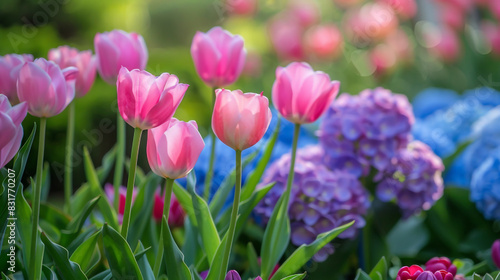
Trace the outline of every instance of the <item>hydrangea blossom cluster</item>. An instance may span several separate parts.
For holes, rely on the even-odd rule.
[[[325,151],[325,163],[331,170],[342,169],[348,171],[357,177],[367,176],[372,166],[381,172],[386,170],[399,149],[405,148],[409,141],[411,129],[414,119],[411,107],[406,96],[399,94],[394,94],[389,90],[381,88],[363,90],[357,97],[346,94],[341,95],[329,108],[321,124],[321,128],[319,132],[320,141]]]
[[[295,173],[289,208],[289,213],[291,224],[291,240],[294,245],[308,244],[314,241],[317,235],[354,220],[357,222],[343,233],[338,237],[345,238],[353,238],[359,228],[364,227],[365,221],[363,217],[370,205],[369,195],[355,176],[346,171],[334,170],[329,170],[322,164],[324,152],[319,145],[305,147],[298,150],[295,167]],[[255,209],[256,214],[266,223],[270,217],[277,202],[285,190],[290,164],[290,154],[285,154],[267,169],[261,183],[258,187],[262,187],[272,182],[277,182]],[[330,243],[314,256],[315,261],[324,261],[328,255],[333,253],[333,247]]]
[[[440,158],[433,153],[429,146],[419,141],[413,141],[408,145],[407,149],[403,149],[398,152],[384,172],[376,175],[375,179],[380,181],[377,186],[376,191],[377,197],[382,201],[390,201],[396,198],[396,202],[402,211],[403,217],[406,218],[422,210],[427,210],[442,196],[444,187],[441,174],[444,169],[444,166]]]

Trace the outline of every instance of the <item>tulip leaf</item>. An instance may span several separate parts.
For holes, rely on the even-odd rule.
[[[206,280],[218,280],[220,275],[225,273],[226,272],[221,270],[223,270],[222,265],[222,260],[224,251],[227,241],[227,234],[225,234],[218,248],[217,249],[213,262],[211,266],[208,274],[206,278]]]
[[[55,264],[56,269],[60,277],[64,279],[73,279],[77,280],[84,279],[88,279],[85,275],[78,264],[70,260],[68,251],[63,247],[57,244],[52,242],[43,232],[41,238],[46,248],[47,252],[53,260]]]
[[[354,224],[354,220],[349,223],[341,226],[331,230],[332,231],[325,232],[318,235],[315,241],[309,244],[304,244],[297,248],[292,254],[280,267],[275,273],[271,279],[271,280],[275,280],[280,279],[285,276],[294,273],[298,270],[310,260],[317,252],[341,233]]]
[[[99,261],[101,257],[97,246],[96,246],[100,236],[101,231],[97,231],[83,242],[73,253],[70,258],[71,261],[78,263],[83,271],[88,274],[92,269]]]
[[[257,276],[258,275],[260,271],[260,267],[258,261],[258,256],[256,251],[252,243],[250,241],[247,245],[247,251],[249,263],[249,275],[253,277]]]
[[[113,168],[116,156],[117,146],[115,145],[103,156],[101,166],[97,168],[96,167],[96,171],[100,184],[104,184],[106,179],[109,175],[111,171]]]
[[[184,210],[187,214],[191,222],[194,227],[197,227],[197,221],[196,217],[194,213],[194,209],[191,196],[186,189],[185,189],[181,186],[175,182],[174,181],[173,191],[178,201]]]
[[[369,276],[373,279],[383,280],[387,280],[387,272],[388,268],[387,266],[387,262],[384,256],[383,256],[375,266],[370,273]]]
[[[104,252],[108,261],[113,277],[117,279],[133,279],[142,280],[143,278],[133,253],[130,247],[124,238],[114,229],[106,224],[104,224],[102,232],[102,237]]]
[[[145,279],[155,279],[153,271],[145,253],[147,252],[147,249],[145,249],[142,243],[143,242],[138,241],[138,243],[137,247],[135,251],[135,257],[137,261],[140,270],[142,274]]]
[[[89,201],[78,215],[67,225],[66,229],[62,231],[61,241],[60,242],[62,246],[67,245],[74,240],[81,230],[87,218],[95,207],[101,198],[102,197],[98,196],[97,197]]]
[[[356,280],[373,280],[367,273],[360,269],[358,269],[355,279]]]
[[[277,141],[280,129],[281,118],[278,118],[278,121],[272,136],[268,141],[265,148],[262,156],[259,160],[258,164],[251,174],[249,175],[243,188],[241,196],[241,200],[245,200],[251,197],[252,193],[254,192],[256,187],[261,180],[263,174],[270,160],[276,141]]]
[[[301,280],[305,278],[306,274],[307,273],[302,273],[304,274],[299,274],[291,275],[281,279],[282,280]]]
[[[45,265],[43,265],[42,270],[43,276],[48,280],[58,280],[57,276],[55,272]]]
[[[89,279],[92,280],[107,280],[112,278],[112,274],[110,270],[108,269],[106,270],[101,272],[97,274],[91,278]]]
[[[184,261],[184,257],[174,240],[167,222],[164,216],[162,219],[163,225],[163,229],[164,257],[165,262],[166,260],[167,275],[169,279],[182,280],[191,280],[192,276],[188,267]]]
[[[93,197],[101,196],[105,197],[103,190],[100,183],[95,169],[90,156],[88,149],[84,146],[84,163],[85,171],[90,188],[90,192]],[[105,221],[111,225],[114,229],[118,228],[117,216],[115,211],[107,199],[100,199],[98,202],[98,206],[103,216]]]

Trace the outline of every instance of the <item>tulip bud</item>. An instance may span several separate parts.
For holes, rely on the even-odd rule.
[[[166,122],[173,116],[183,97],[189,85],[185,84],[180,84],[176,75],[164,73],[157,77],[143,70],[135,69],[131,71],[124,67],[122,67],[119,74],[117,83],[118,101],[118,105],[119,111],[124,120],[130,125],[135,128],[148,129],[156,127]]]
[[[237,271],[233,270],[232,270],[228,272],[225,278],[225,280],[241,280],[241,278]]]
[[[246,51],[244,47],[244,42],[242,37],[238,35],[234,35],[220,27],[214,27],[206,33],[197,32],[193,39],[191,47],[191,53],[195,66],[197,72],[201,79],[208,85],[212,87],[219,87],[233,84],[239,77],[244,67],[246,56]]]
[[[19,74],[19,70],[25,62],[33,62],[33,56],[29,54],[17,55],[19,54],[8,54],[4,56],[0,56],[0,94],[6,95],[12,105],[19,103],[16,85]]]
[[[329,75],[320,71],[315,72],[309,64],[294,62],[285,67],[278,67],[276,71],[276,79],[273,85],[272,98],[274,105],[283,117],[292,122],[300,124],[315,122],[326,110],[338,93],[340,84],[338,81],[331,81]]]
[[[491,256],[495,265],[499,268],[500,268],[500,238],[493,243],[491,250]]]
[[[12,107],[6,95],[0,94],[0,168],[3,168],[16,154],[20,147],[23,135],[23,129],[21,124],[27,113],[27,104],[24,102]]]
[[[216,92],[216,99],[212,119],[212,128],[215,134],[223,143],[236,150],[242,151],[256,144],[263,136],[267,130],[271,120],[272,116],[267,98],[261,94],[249,93],[244,94],[241,90],[232,91],[219,88]]]
[[[428,271],[425,271],[421,273],[416,279],[417,280],[436,280],[436,278],[434,274],[432,272]]]
[[[172,194],[171,199],[170,209],[168,219],[168,225],[176,227],[182,227],[184,224],[185,213],[179,202],[175,196],[175,194]],[[159,191],[157,191],[154,196],[153,217],[157,223],[161,223],[163,215],[164,201],[164,194],[160,195]]]
[[[428,271],[430,271],[434,273],[438,271],[439,270],[444,270],[451,273],[451,274],[455,275],[457,271],[457,266],[453,265],[449,258],[445,257],[437,258],[439,257],[435,257],[431,259],[425,264],[427,272]]]
[[[94,40],[94,44],[97,60],[98,61],[97,68],[101,77],[109,84],[115,84],[121,67],[125,67],[129,70],[137,69],[144,70],[146,66],[148,58],[148,52],[143,37],[136,33],[127,33],[121,30],[114,30],[110,32],[96,33]]]
[[[28,111],[31,115],[39,117],[51,117],[60,114],[74,98],[74,84],[79,71],[74,67],[69,67],[62,70],[53,62],[40,58],[32,62],[27,62],[21,67],[17,84],[18,95],[20,102],[28,102]]]
[[[401,268],[398,272],[396,279],[397,280],[416,280],[418,277],[423,271],[423,270],[420,266],[416,265],[413,265],[409,267],[405,266]]]

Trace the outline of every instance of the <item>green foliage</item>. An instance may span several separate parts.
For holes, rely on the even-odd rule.
[[[127,279],[125,278],[142,280],[143,276],[140,271],[139,267],[130,247],[124,238],[114,229],[106,224],[104,224],[102,232],[102,243],[105,255],[108,261],[113,277],[120,279]]]

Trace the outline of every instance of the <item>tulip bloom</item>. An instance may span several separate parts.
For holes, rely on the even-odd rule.
[[[324,25],[318,25],[310,29],[306,32],[304,41],[306,45],[307,50],[316,56],[320,58],[336,58],[341,53],[343,44],[343,40],[342,35],[340,31],[335,24],[326,24]]]
[[[435,272],[434,275],[435,276],[437,280],[452,280],[454,279],[454,275],[451,273],[445,270],[439,270]]]
[[[232,270],[228,272],[225,278],[225,280],[241,280],[241,278],[238,272],[234,270]],[[254,280],[261,280],[263,279],[259,276]]]
[[[500,268],[500,239],[498,239],[492,244],[491,251],[491,256],[495,265],[499,268]]]
[[[20,147],[23,135],[23,130],[21,123],[27,115],[27,104],[23,103],[13,106],[12,107],[6,95],[0,94],[0,168],[3,168],[16,154]]]
[[[114,30],[110,32],[97,33],[94,39],[94,45],[98,63],[97,68],[101,77],[109,84],[113,84],[116,82],[121,66],[125,67],[130,70],[135,69],[143,70],[146,66],[148,58],[148,52],[143,37],[136,33],[130,33],[120,30]]]
[[[96,74],[96,60],[91,51],[89,50],[79,52],[77,49],[66,46],[62,46],[50,50],[48,54],[49,60],[53,61],[60,66],[61,69],[72,66],[78,68],[78,75],[75,84],[75,97],[80,98],[87,94],[94,82]]]
[[[31,115],[43,118],[57,115],[63,111],[74,98],[75,94],[74,89],[74,85],[78,71],[75,67],[69,67],[62,70],[53,62],[40,58],[32,62],[27,62],[21,67],[17,84],[18,95],[20,102],[28,102],[28,111]]]
[[[172,226],[181,227],[184,225],[185,211],[184,211],[176,197],[172,194],[168,219],[168,224]],[[154,195],[153,218],[157,223],[161,223],[163,215],[164,201],[165,195],[161,196],[158,190]]]
[[[200,154],[204,147],[204,143],[203,139],[198,131],[197,125],[195,121],[185,122],[172,118],[170,121],[148,131],[147,148],[147,155],[148,161],[153,172],[160,176],[165,178],[176,179],[184,177],[192,170]]]
[[[233,84],[239,77],[244,67],[246,56],[246,51],[244,47],[244,42],[242,37],[238,35],[234,35],[225,30],[220,27],[214,27],[206,33],[197,32],[193,39],[191,47],[191,53],[197,73],[206,84],[212,87],[219,87]]]
[[[401,268],[398,272],[396,279],[397,280],[416,280],[419,275],[423,272],[423,270],[420,266],[416,265],[413,265],[409,267],[405,266]]]
[[[244,94],[241,90],[232,91],[219,88],[216,92],[216,100],[212,117],[212,127],[214,132],[221,141],[230,147],[236,150],[241,151],[250,147],[257,143],[264,135],[270,123],[272,115],[269,106],[268,98],[261,94],[249,93]]]
[[[17,92],[16,84],[21,66],[26,62],[32,62],[34,57],[30,54],[25,54],[21,55],[15,54],[8,54],[4,56],[0,56],[0,94],[4,94],[8,97],[11,104],[15,104],[19,103]]]
[[[118,205],[119,205],[117,213],[118,219],[119,224],[122,224],[123,220],[124,210],[125,212],[126,194],[127,190],[125,186],[120,186],[119,191],[118,201]],[[105,193],[108,200],[113,205],[115,201],[114,188],[112,184],[107,183],[104,187]],[[134,202],[138,192],[136,188],[134,186],[132,200],[132,205]]]
[[[340,84],[338,81],[330,81],[330,77],[326,73],[319,71],[315,72],[309,64],[294,62],[285,67],[278,67],[276,71],[276,79],[273,85],[272,98],[274,105],[283,117],[292,122],[297,124],[310,123],[316,121],[326,110],[338,93]]]
[[[123,119],[130,125],[135,128],[148,129],[156,127],[166,122],[172,117],[180,103],[189,85],[185,84],[181,84],[176,76],[172,74],[164,73],[158,77],[156,77],[146,71],[135,69],[131,71],[124,67],[121,67],[117,82],[118,104],[119,111]]]
[[[425,265],[427,271],[430,271],[434,273],[440,270],[444,270],[454,275],[455,277],[457,270],[457,266],[453,265],[449,258],[445,257],[437,258],[439,257],[434,257],[427,261]]]

